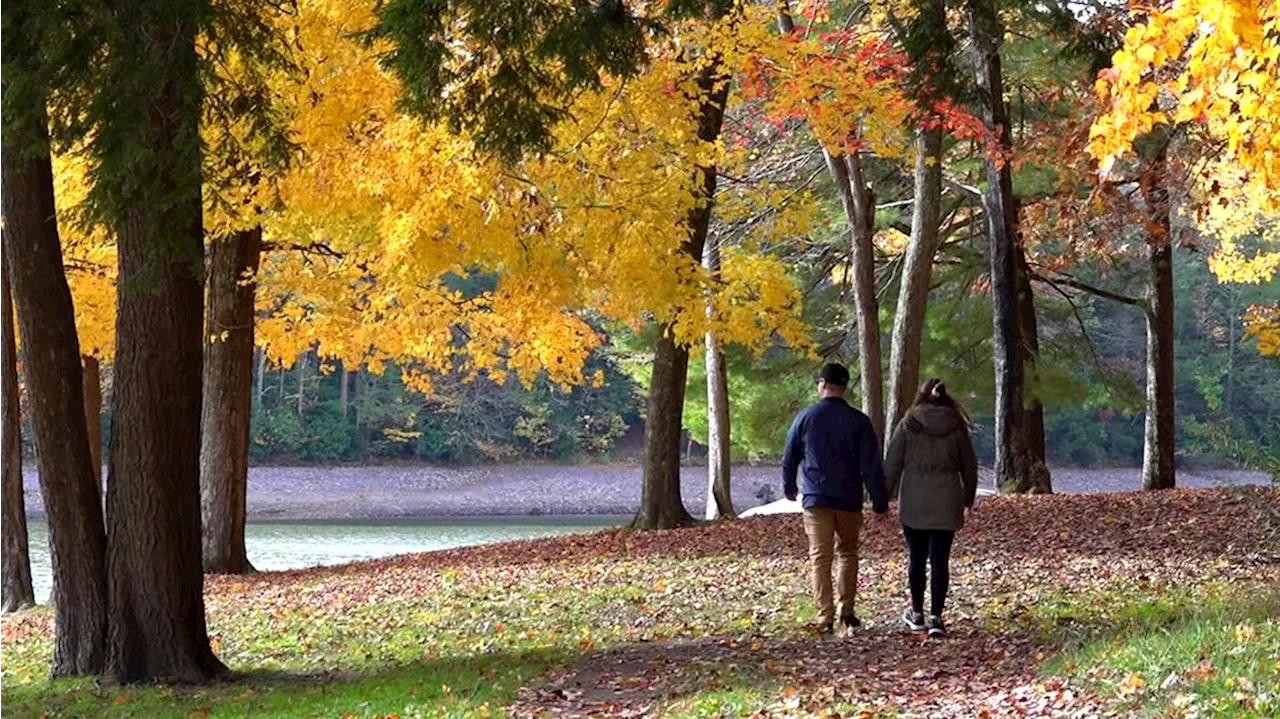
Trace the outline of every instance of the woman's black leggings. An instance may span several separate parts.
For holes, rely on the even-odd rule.
[[[949,559],[955,532],[943,530],[918,530],[903,525],[903,530],[908,548],[909,558],[908,576],[912,605],[915,612],[923,612],[923,602],[926,580],[926,561],[930,564],[931,616],[942,616],[949,583]]]

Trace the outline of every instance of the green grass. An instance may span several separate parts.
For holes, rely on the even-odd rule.
[[[241,680],[202,688],[137,687],[100,689],[92,680],[45,680],[51,646],[46,631],[7,632],[2,662],[4,717],[221,717],[262,716],[301,717],[468,716],[501,715],[520,687],[597,649],[629,643],[689,639],[711,635],[773,633],[784,627],[794,631],[796,615],[813,612],[796,579],[771,561],[736,557],[731,581],[710,581],[721,560],[664,558],[655,563],[621,560],[560,566],[463,568],[421,572],[393,568],[283,582],[231,587],[236,600],[224,601],[216,591],[210,599],[210,633],[219,656],[232,668],[247,673]],[[35,622],[49,615],[43,607],[20,621]]]
[[[518,686],[567,658],[563,653],[547,651],[465,657],[406,665],[381,674],[343,676],[255,675],[236,681],[197,689],[157,687],[98,688],[92,680],[75,679],[4,687],[5,717],[47,716],[52,717],[313,717],[320,716],[369,718],[391,716],[481,717],[502,715],[501,708],[512,699]]]
[[[1067,648],[1047,666],[1048,673],[1076,677],[1121,709],[1145,716],[1270,717],[1280,715],[1280,587],[1244,590],[1212,585],[1196,591],[1176,591],[1145,598],[1131,590],[1109,596],[1075,597],[1047,603],[1038,610],[1041,619],[1057,627],[1056,636],[1067,643]],[[1096,611],[1100,600],[1105,600],[1106,612]]]

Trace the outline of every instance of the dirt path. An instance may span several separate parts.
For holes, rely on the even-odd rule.
[[[884,626],[847,638],[771,640],[711,640],[626,647],[603,653],[541,687],[525,690],[513,714],[517,716],[652,716],[660,702],[730,683],[780,681],[788,685],[774,705],[759,712],[783,715],[802,713],[819,716],[834,705],[861,706],[864,717],[885,708],[914,717],[1101,717],[1107,710],[1099,699],[1060,680],[1043,681],[1035,675],[1036,657],[1052,649],[1022,638],[961,631],[945,642],[930,641]]]
[[[639,504],[641,471],[637,465],[545,465],[523,464],[464,467],[411,466],[257,467],[250,468],[248,506],[249,519],[371,519],[458,516],[549,515],[566,514],[631,515]],[[1065,493],[1130,491],[1142,487],[1138,468],[1087,470],[1055,467],[1053,477],[1056,490]],[[740,466],[734,470],[734,502],[739,511],[780,499],[780,470],[774,466]],[[1224,484],[1265,483],[1265,474],[1235,471],[1182,471],[1178,475],[1179,486],[1191,488],[1215,487]],[[706,495],[706,470],[702,467],[682,468],[682,494],[693,515],[701,517]],[[28,516],[43,517],[36,474],[29,461],[23,471]],[[983,478],[984,485],[992,485],[989,472]]]

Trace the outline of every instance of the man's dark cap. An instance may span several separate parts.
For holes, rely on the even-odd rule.
[[[847,386],[850,379],[850,374],[848,370],[844,365],[837,363],[828,363],[823,366],[818,378],[832,385],[839,386]]]

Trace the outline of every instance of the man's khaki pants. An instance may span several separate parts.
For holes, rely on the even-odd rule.
[[[859,561],[859,537],[863,522],[862,512],[843,511],[827,508],[804,509],[803,520],[808,539],[813,589],[820,621],[831,624],[837,617],[833,594],[832,572],[833,554],[836,559],[835,593],[838,600],[839,618],[853,616],[856,596]]]

